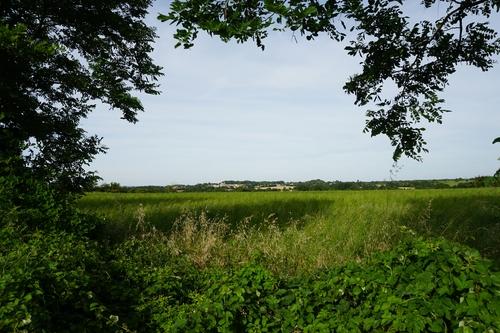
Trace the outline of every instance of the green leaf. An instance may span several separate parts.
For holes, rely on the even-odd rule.
[[[318,12],[316,7],[314,6],[310,6],[308,7],[303,11],[303,15],[306,16],[310,16],[318,14],[316,13]]]
[[[431,324],[430,325],[429,330],[432,332],[441,332],[445,331],[442,329],[445,327],[444,322],[440,319],[436,320],[433,320]]]

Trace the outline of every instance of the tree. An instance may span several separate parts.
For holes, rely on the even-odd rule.
[[[310,40],[323,33],[336,41],[350,40],[345,49],[349,55],[362,57],[362,72],[350,77],[343,87],[346,92],[355,96],[355,105],[368,107],[365,131],[373,135],[385,134],[395,148],[393,158],[397,161],[403,154],[420,161],[422,152],[426,152],[422,121],[441,123],[443,113],[447,111],[442,106],[443,100],[438,96],[448,83],[448,78],[460,64],[472,65],[486,72],[494,63],[494,56],[500,52],[500,39],[487,20],[500,9],[500,0],[422,0],[419,4],[415,1],[391,0],[263,0],[173,0],[168,15],[160,15],[159,19],[179,26],[174,36],[178,41],[177,46],[192,47],[200,29],[225,41],[233,39],[243,43],[252,38],[260,48],[264,49],[263,41],[271,30],[289,30],[300,33]],[[428,9],[434,6],[445,8],[445,14],[436,20],[408,16],[404,14],[413,10],[407,6],[422,6]],[[396,93],[391,94],[386,88],[391,85],[396,87]]]
[[[131,93],[135,90],[158,95],[156,80],[161,74],[161,68],[155,65],[149,55],[156,35],[153,28],[146,25],[143,20],[152,0],[1,0],[0,5],[0,130],[0,177],[11,176],[32,178],[47,184],[61,194],[81,192],[95,181],[95,174],[84,169],[97,153],[105,151],[100,138],[86,133],[80,126],[80,121],[95,109],[95,103],[100,102],[122,112],[122,118],[130,122],[137,122],[136,114],[144,109],[138,99]]]
[[[106,332],[119,330],[117,323],[123,301],[131,299],[121,274],[107,273],[112,265],[113,250],[106,241],[100,242],[104,220],[79,212],[74,205],[75,194],[83,191],[95,181],[95,175],[84,168],[96,154],[104,150],[99,137],[86,134],[79,122],[90,113],[98,102],[119,110],[126,121],[135,122],[137,113],[144,109],[132,92],[136,90],[151,94],[158,94],[156,80],[161,70],[149,57],[156,34],[143,20],[152,0],[0,0],[0,267],[0,331]],[[130,310],[127,320],[136,316]]]
[[[495,144],[495,143],[499,143],[500,141],[500,137],[498,137],[494,139],[492,143]],[[494,176],[495,176],[499,177],[500,175],[500,169],[499,169],[495,172]],[[500,161],[500,158],[499,159]]]

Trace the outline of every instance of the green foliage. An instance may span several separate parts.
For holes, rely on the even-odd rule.
[[[496,138],[495,138],[492,143],[494,144],[500,142],[500,137]],[[498,169],[495,174],[496,177],[500,177],[500,169]]]
[[[94,244],[64,232],[48,232],[38,231],[28,235],[25,230],[11,226],[0,228],[0,264],[3,272],[0,276],[0,331],[24,331],[81,332],[83,327],[89,331],[95,331],[107,326],[103,315],[104,307],[94,293],[96,281],[95,276],[99,261],[99,253]]]
[[[96,181],[95,173],[84,170],[96,154],[105,151],[98,136],[90,136],[80,127],[80,123],[95,107],[95,102],[99,101],[121,111],[125,120],[135,122],[137,112],[144,110],[137,98],[131,94],[134,89],[150,94],[158,94],[156,80],[161,75],[159,66],[154,65],[149,55],[155,35],[154,30],[143,22],[150,0],[128,1],[121,0],[80,2],[67,0],[29,1],[6,0],[0,6],[0,61],[3,65],[0,74],[0,176],[10,175],[35,178],[46,183],[60,193],[82,192]]]
[[[95,331],[108,326],[103,314],[106,308],[95,294],[105,281],[100,279],[103,249],[94,241],[89,239],[100,231],[101,221],[88,215],[81,214],[74,206],[74,202],[66,195],[64,200],[47,184],[36,179],[11,177],[0,177],[0,266],[2,270],[0,277],[0,331],[24,331],[81,332],[83,328],[90,331]]]
[[[378,1],[349,0],[320,2],[311,0],[283,1],[277,0],[252,1],[175,0],[171,3],[169,14],[159,16],[160,20],[169,22],[178,26],[174,36],[178,41],[177,46],[192,47],[200,29],[227,41],[233,39],[242,43],[252,38],[263,49],[263,41],[271,30],[300,32],[308,41],[324,33],[336,41],[351,39],[345,49],[348,54],[362,59],[362,72],[351,76],[344,86],[346,92],[355,96],[355,104],[359,106],[369,106],[365,130],[373,135],[385,134],[395,148],[393,157],[396,161],[403,155],[419,160],[422,152],[426,152],[422,121],[442,123],[443,113],[448,112],[440,105],[444,102],[438,95],[448,83],[448,78],[460,64],[472,65],[484,71],[493,66],[494,56],[500,52],[500,41],[498,34],[488,21],[500,8],[500,3],[495,0],[468,1],[442,0],[421,1],[408,7],[403,1],[382,0]],[[430,21],[440,7],[446,9],[442,17]],[[387,90],[388,85],[397,87],[396,93],[392,94]],[[434,9],[418,18],[418,13],[423,13],[430,8]],[[424,7],[417,10],[413,6]]]
[[[382,247],[391,247],[396,239],[386,231],[408,212],[402,203],[389,207],[389,198],[371,206],[356,198],[359,211],[329,211],[331,199],[249,201],[221,200],[210,216],[221,218],[229,211],[233,222],[256,221],[254,228],[228,232],[208,217],[202,225],[190,224],[171,230],[176,238],[144,225],[151,212],[141,205],[132,206],[136,232],[121,242],[109,242],[111,237],[102,237],[103,220],[82,213],[74,206],[77,195],[95,183],[95,174],[84,169],[96,154],[105,150],[97,136],[89,136],[79,125],[99,101],[121,111],[126,121],[137,122],[136,114],[144,108],[131,91],[136,90],[157,95],[155,80],[161,73],[149,56],[156,33],[143,22],[150,0],[71,1],[67,0],[27,1],[5,0],[0,5],[0,60],[4,65],[0,73],[0,331],[26,332],[277,331],[439,331],[445,329],[461,331],[499,330],[499,277],[489,262],[481,259],[476,251],[447,241],[412,240],[363,262],[358,262]],[[448,32],[470,14],[490,15],[491,9],[498,9],[498,1],[447,1],[450,5],[447,15],[433,26],[425,22],[413,29],[391,1],[283,2],[266,0],[249,2],[173,1],[171,14],[166,19],[182,25],[175,36],[189,48],[200,27],[227,40],[255,38],[259,47],[274,23],[313,38],[323,31],[339,41],[347,35],[332,22],[342,13],[351,21],[359,36],[347,51],[365,56],[363,73],[350,79],[344,89],[356,95],[359,106],[372,102],[383,109],[368,114],[373,120],[366,125],[374,134],[387,133],[396,147],[395,159],[402,153],[415,158],[422,149],[421,129],[411,127],[421,119],[440,122],[442,112],[437,95],[458,62],[466,62],[485,70],[491,66],[491,56],[499,51],[495,33],[486,24],[470,23],[458,37]],[[187,200],[201,213],[207,209],[207,198],[183,197],[169,214],[176,217]],[[381,86],[390,78],[403,90],[390,102],[381,100]],[[313,233],[327,241],[313,247],[307,241]],[[343,260],[331,255],[341,247],[349,249]],[[488,206],[487,218],[494,216],[497,206]],[[210,258],[222,259],[224,265],[210,265]],[[340,222],[335,224],[321,215],[329,213]],[[497,225],[486,220],[491,236]],[[120,207],[120,219],[127,219],[125,207]],[[112,190],[121,191],[119,184],[110,184]],[[156,218],[165,220],[162,209]],[[342,266],[337,265],[353,259],[358,260]],[[262,229],[258,222],[270,223]],[[244,244],[243,253],[235,251]],[[436,1],[424,1],[426,7]],[[431,221],[430,212],[423,220]]]
[[[150,0],[73,1],[67,0],[28,1],[7,0],[0,3],[0,155],[0,332],[107,332],[118,327],[114,294],[107,292],[111,281],[106,273],[109,249],[105,243],[96,243],[101,230],[101,220],[81,213],[75,208],[76,195],[91,187],[97,179],[94,173],[85,170],[96,154],[104,151],[100,137],[87,135],[79,123],[95,108],[95,102],[99,101],[121,111],[124,119],[135,123],[137,112],[144,110],[137,98],[131,94],[134,89],[150,94],[158,94],[156,81],[161,69],[153,63],[149,55],[155,35],[154,30],[143,22]]]
[[[110,271],[114,272],[113,283],[108,290],[115,302],[113,305],[116,313],[121,313],[121,317],[127,325],[140,331],[148,332],[155,331],[158,322],[163,315],[165,309],[189,301],[189,295],[193,290],[197,290],[202,280],[203,272],[199,271],[188,261],[181,257],[173,256],[163,239],[157,235],[150,235],[144,237],[132,238],[121,244],[113,251],[113,258],[110,262]]]
[[[28,233],[39,229],[47,231],[66,231],[79,236],[94,236],[102,230],[103,221],[88,213],[86,214],[81,213],[75,206],[76,197],[65,195],[62,196],[48,184],[42,181],[30,178],[28,174],[25,178],[13,176],[0,177],[0,226],[10,225],[14,225],[19,228],[24,228]]]
[[[478,251],[442,240],[426,241],[417,239],[402,244],[392,251],[379,254],[362,264],[352,263],[342,267],[323,271],[311,276],[304,276],[287,279],[279,279],[256,263],[247,265],[241,268],[223,272],[217,271],[200,275],[204,282],[200,290],[191,290],[189,299],[178,303],[158,303],[159,298],[146,300],[157,312],[154,317],[157,332],[264,332],[282,331],[325,332],[375,332],[396,331],[400,332],[483,331],[497,331],[500,327],[500,273],[490,271],[490,263],[480,258]]]

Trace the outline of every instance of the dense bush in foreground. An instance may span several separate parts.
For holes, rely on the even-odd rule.
[[[269,331],[326,332],[421,331],[495,332],[500,329],[500,274],[490,269],[490,262],[482,259],[476,251],[444,240],[425,241],[418,239],[403,243],[394,250],[376,255],[369,260],[319,272],[312,275],[280,278],[260,266],[258,256],[253,263],[229,270],[211,269],[199,270],[180,257],[174,257],[151,245],[147,239],[138,239],[122,244],[105,263],[97,250],[69,235],[39,233],[26,242],[3,246],[0,261],[4,271],[0,280],[0,331],[95,331],[224,332],[239,331],[260,332]],[[7,237],[4,229],[1,242],[7,241]]]
[[[47,185],[30,178],[1,177],[0,185],[0,332],[69,332],[96,331],[108,326],[108,320],[104,316],[105,308],[97,296],[105,281],[102,269],[105,265],[103,254],[104,246],[93,239],[100,226],[100,220],[81,214],[72,204],[70,198],[61,198]]]
[[[468,248],[442,240],[425,241],[417,240],[404,243],[392,251],[379,254],[362,264],[352,263],[342,267],[321,272],[313,276],[303,276],[285,280],[277,278],[257,264],[250,264],[230,272],[204,272],[202,288],[191,290],[188,299],[165,301],[169,295],[161,293],[148,294],[144,299],[153,311],[153,317],[157,330],[165,332],[206,331],[220,332],[241,331],[263,332],[267,331],[344,332],[402,331],[415,332],[429,331],[434,332],[454,331],[463,332],[497,332],[500,328],[500,274],[489,271],[489,263],[480,258],[477,252]],[[156,281],[156,286],[162,286],[168,279],[163,278]],[[170,275],[171,283],[179,283]]]
[[[24,236],[16,232],[15,228],[2,228],[0,232],[0,265],[3,271],[0,277],[0,331],[52,332],[65,331],[71,332],[94,331],[106,325],[101,313],[103,309],[96,297],[95,293],[98,288],[98,282],[95,278],[98,274],[98,270],[101,266],[99,253],[94,245],[70,234],[62,232],[35,232],[23,241],[18,240]]]

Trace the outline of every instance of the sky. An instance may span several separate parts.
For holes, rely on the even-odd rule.
[[[174,48],[174,27],[156,20],[157,13],[168,13],[168,2],[156,2],[147,20],[149,24],[156,27],[158,35],[152,57],[165,74],[159,81],[161,94],[157,96],[139,95],[146,111],[138,115],[139,123],[132,124],[120,119],[121,113],[101,105],[81,125],[88,133],[102,136],[108,153],[97,156],[88,169],[97,171],[105,183],[114,182],[129,186],[191,184],[232,180],[270,180],[301,181],[315,179],[348,181],[361,180],[464,178],[493,174],[499,168],[500,144],[492,145],[493,138],[500,136],[500,66],[484,73],[474,68],[462,67],[450,77],[450,84],[442,95],[450,112],[446,114],[442,125],[429,124],[424,133],[429,153],[423,155],[423,162],[402,158],[394,168],[392,158],[393,148],[385,136],[372,137],[363,131],[366,110],[354,105],[354,97],[344,93],[342,86],[350,75],[359,72],[359,59],[348,56],[341,45],[323,36],[311,42],[289,33],[273,33],[265,42],[267,48],[263,52],[251,42],[246,44],[228,43],[201,34],[192,49]]]

